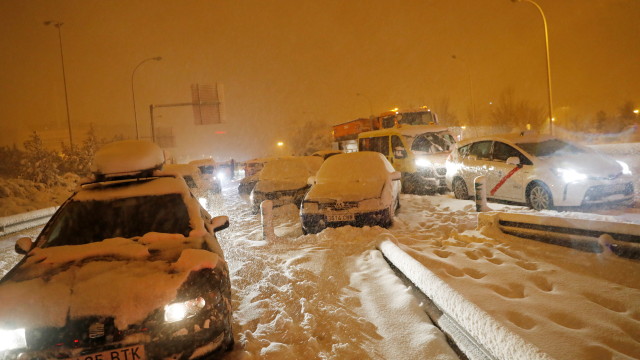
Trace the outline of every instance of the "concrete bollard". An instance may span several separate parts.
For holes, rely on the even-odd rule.
[[[271,200],[264,200],[260,205],[262,225],[263,235],[263,240],[272,241],[276,238],[274,230],[273,221],[273,204]]]
[[[479,176],[474,179],[475,196],[476,210],[478,212],[492,211],[492,209],[488,207],[487,203],[486,188],[486,180],[485,176]]]

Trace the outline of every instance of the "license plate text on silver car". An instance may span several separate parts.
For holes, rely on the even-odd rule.
[[[351,221],[355,220],[355,215],[352,213],[347,213],[343,214],[335,214],[327,215],[327,221],[330,222],[347,221]]]

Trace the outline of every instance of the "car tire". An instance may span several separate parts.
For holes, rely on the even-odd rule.
[[[545,185],[538,183],[532,185],[527,193],[527,202],[529,207],[535,210],[549,210],[554,208],[553,203],[553,199],[551,193]]]
[[[469,194],[468,189],[464,180],[460,178],[455,178],[453,181],[452,186],[452,190],[456,199],[460,199],[465,200],[469,199]]]

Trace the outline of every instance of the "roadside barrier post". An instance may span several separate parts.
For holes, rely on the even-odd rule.
[[[268,241],[272,241],[276,238],[273,225],[273,215],[272,211],[273,207],[273,204],[271,200],[264,200],[260,205],[262,225],[263,235],[263,239]]]
[[[485,176],[479,176],[474,179],[475,196],[476,210],[478,212],[491,211],[492,209],[488,207],[487,203],[486,190],[486,180]]]

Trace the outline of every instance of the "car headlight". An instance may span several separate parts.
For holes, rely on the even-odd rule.
[[[216,176],[220,181],[223,181],[225,178],[225,173],[223,172],[218,172]]]
[[[25,329],[20,329],[8,330],[0,329],[0,351],[6,351],[26,347]]]
[[[182,302],[174,303],[165,306],[164,311],[165,312],[164,317],[165,321],[170,323],[182,320],[193,316],[197,314],[206,304],[204,298],[200,297],[194,299]]]
[[[587,177],[586,175],[576,171],[572,169],[560,168],[556,168],[555,171],[557,176],[561,177],[563,181],[568,183],[573,182],[585,180]]]
[[[427,159],[421,158],[419,158],[415,160],[415,165],[418,167],[430,167],[434,165]]]
[[[629,165],[626,163],[622,161],[616,160],[618,164],[620,164],[622,168],[622,173],[625,175],[632,175],[632,171],[630,169]]]

